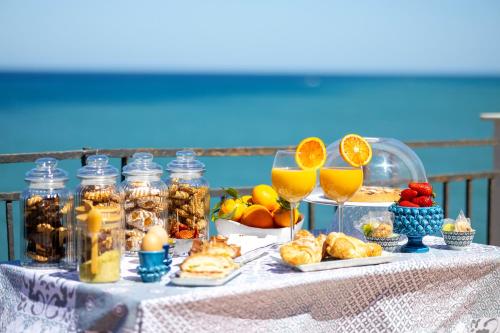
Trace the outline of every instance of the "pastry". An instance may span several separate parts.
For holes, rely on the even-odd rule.
[[[326,244],[326,250],[328,254],[334,258],[341,259],[348,259],[369,257],[380,256],[382,252],[382,248],[380,245],[372,243],[366,243],[356,238],[341,233],[331,232],[327,237],[325,242]]]
[[[302,229],[297,231],[294,237],[294,239],[307,238],[314,238],[314,235],[310,232],[304,229]]]
[[[191,255],[187,258],[184,261],[180,266],[181,273],[180,274],[181,277],[194,277],[221,278],[226,276],[234,269],[238,268],[238,264],[234,263],[233,259],[227,256],[214,255],[203,253],[197,253]]]
[[[233,244],[227,244],[227,237],[221,236],[213,236],[210,241],[206,241],[198,239],[193,240],[192,248],[188,254],[203,253],[214,255],[218,255],[227,256],[233,258],[233,259],[241,255],[241,247]]]
[[[323,234],[316,238],[312,237],[312,234],[308,233],[297,233],[295,239],[291,242],[284,244],[280,249],[280,254],[283,261],[291,265],[296,266],[305,264],[318,263],[322,260],[324,252],[324,243],[326,238]]]

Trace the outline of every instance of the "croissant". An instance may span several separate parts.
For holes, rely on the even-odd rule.
[[[291,265],[296,266],[306,264],[317,263],[321,261],[323,257],[324,248],[324,244],[326,237],[325,235],[321,235],[316,238],[313,237],[312,234],[308,233],[307,237],[297,238],[291,242],[284,244],[280,249],[280,254],[283,261]]]
[[[373,243],[366,243],[356,238],[340,233],[332,232],[327,237],[325,242],[326,244],[326,252],[334,258],[341,259],[348,259],[369,257],[380,256],[382,252],[382,248],[380,245]]]
[[[310,238],[314,239],[314,235],[310,232],[306,230],[302,229],[298,231],[297,231],[294,237],[294,240],[302,238]]]

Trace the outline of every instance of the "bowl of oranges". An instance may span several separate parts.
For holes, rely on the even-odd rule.
[[[212,210],[212,219],[215,223],[218,234],[226,236],[233,234],[251,235],[260,237],[271,236],[276,236],[278,242],[288,241],[290,237],[290,228],[292,217],[291,207],[289,203],[279,198],[275,190],[271,186],[264,184],[253,187],[251,195],[240,196],[235,189],[225,189],[220,201]],[[304,218],[297,208],[293,212],[294,230],[301,230]]]

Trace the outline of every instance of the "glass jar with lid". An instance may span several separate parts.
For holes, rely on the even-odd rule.
[[[183,254],[189,250],[190,242],[183,242],[183,240],[202,239],[208,239],[209,228],[208,219],[210,204],[209,183],[204,177],[205,165],[196,158],[194,151],[190,150],[177,151],[176,159],[167,164],[167,170],[170,176],[166,182],[168,187],[168,231],[169,237],[176,239],[175,254]]]
[[[72,237],[72,212],[73,198],[72,194],[65,186],[68,179],[67,172],[57,167],[57,160],[53,158],[40,158],[35,161],[37,167],[26,173],[25,180],[29,186],[22,192],[20,204],[24,227],[24,264],[37,267],[53,267],[74,268],[74,243]]]
[[[122,183],[122,191],[124,195],[125,225],[125,251],[129,254],[135,253],[141,249],[142,240],[146,232],[153,226],[158,225],[165,228],[167,215],[167,185],[160,179],[164,169],[158,164],[153,161],[153,155],[149,153],[139,152],[133,155],[133,161],[123,168],[123,174],[126,178]]]
[[[78,266],[80,280],[84,282],[97,283],[113,282],[120,279],[120,264],[123,241],[123,218],[122,195],[117,184],[118,170],[108,163],[108,157],[104,155],[93,155],[88,157],[86,166],[79,169],[77,175],[81,182],[76,190],[75,203],[75,211]]]

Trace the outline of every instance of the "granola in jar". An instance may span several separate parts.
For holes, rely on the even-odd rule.
[[[169,177],[166,182],[168,187],[168,202],[167,200],[168,213],[167,228],[169,237],[176,239],[176,244],[173,252],[178,255],[185,255],[192,244],[185,244],[181,240],[208,239],[209,235],[209,228],[208,219],[210,204],[209,184],[204,177],[205,165],[195,158],[195,153],[191,150],[178,151],[176,159],[170,162],[167,166]]]

